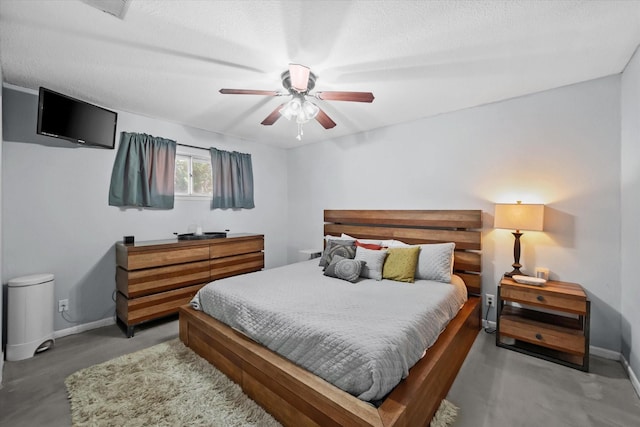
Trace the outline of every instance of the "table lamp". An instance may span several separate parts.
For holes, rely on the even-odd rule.
[[[513,271],[504,274],[505,277],[511,277],[515,275],[524,275],[519,269],[523,266],[519,263],[520,255],[520,238],[523,234],[520,230],[543,231],[544,211],[544,204],[522,204],[520,200],[515,204],[495,204],[495,211],[494,228],[507,229],[516,230],[512,233],[515,237],[514,248],[514,256]]]

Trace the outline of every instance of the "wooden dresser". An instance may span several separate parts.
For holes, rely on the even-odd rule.
[[[589,337],[590,303],[582,287],[574,283],[554,281],[547,281],[544,286],[535,286],[517,283],[509,278],[503,278],[498,288],[498,303],[496,341],[497,345],[585,371],[589,370]]]
[[[264,236],[252,234],[232,234],[225,238],[187,241],[170,240],[139,242],[132,244],[116,243],[116,306],[117,318],[126,328],[128,337],[132,337],[134,326],[143,322],[176,313],[181,305],[187,304],[203,285],[214,280],[260,270],[264,268]]]

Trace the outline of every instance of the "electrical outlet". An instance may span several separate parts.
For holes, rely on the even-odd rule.
[[[68,311],[69,305],[69,300],[67,299],[63,299],[58,301],[58,310],[59,312],[63,312]]]
[[[494,295],[488,294],[486,294],[485,297],[485,301],[487,306],[493,306],[494,304]]]

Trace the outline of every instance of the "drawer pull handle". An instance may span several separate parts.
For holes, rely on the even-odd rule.
[[[536,333],[535,337],[539,340],[542,340],[543,337],[542,336],[540,333]]]
[[[538,295],[537,298],[537,300],[542,302],[543,300],[544,302],[544,297],[542,295]]]

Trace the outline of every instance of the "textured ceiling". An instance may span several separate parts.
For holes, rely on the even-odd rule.
[[[42,86],[112,109],[126,111],[277,146],[290,147],[369,130],[622,72],[640,41],[640,1],[220,1],[167,1],[131,0],[123,21],[79,1],[0,0],[0,58],[5,82],[32,89]],[[338,125],[326,131],[316,121],[305,124],[303,142],[296,141],[296,124],[281,117],[272,127],[259,124],[284,98],[219,94],[219,88],[282,90],[280,76],[290,62],[308,65],[317,76],[316,90],[372,91],[376,98],[372,104],[332,101],[317,102]]]

